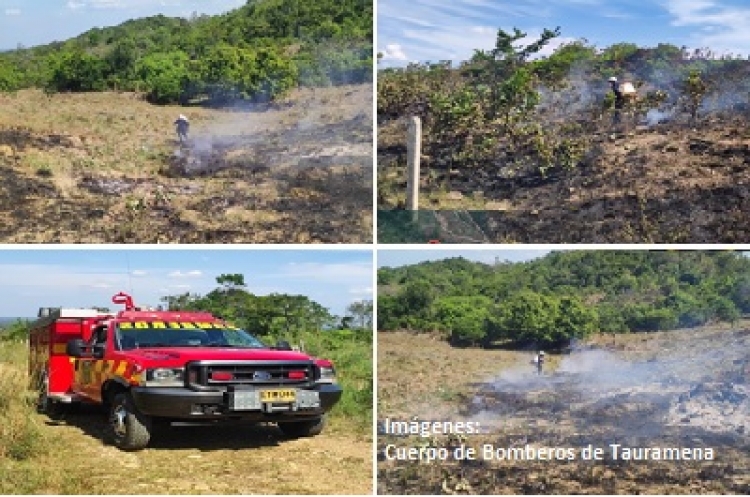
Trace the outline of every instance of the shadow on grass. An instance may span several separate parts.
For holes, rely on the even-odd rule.
[[[201,451],[236,450],[278,446],[288,440],[276,426],[269,424],[240,421],[227,421],[198,425],[187,425],[159,423],[155,426],[148,447],[150,449],[196,449]],[[59,421],[46,420],[46,424],[53,426],[73,426],[86,435],[103,444],[107,425],[106,412],[98,406],[90,405],[81,405],[68,410]]]

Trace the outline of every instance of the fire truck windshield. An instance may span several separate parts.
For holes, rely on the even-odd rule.
[[[221,347],[244,348],[268,348],[262,342],[252,335],[241,329],[226,327],[219,323],[157,322],[121,322],[117,324],[115,332],[117,350],[128,350],[138,348],[163,347]]]

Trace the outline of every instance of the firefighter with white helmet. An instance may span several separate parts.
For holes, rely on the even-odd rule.
[[[176,126],[176,131],[178,135],[178,138],[181,144],[187,142],[188,136],[189,126],[189,122],[188,118],[184,115],[180,114],[178,118],[174,123]]]
[[[534,362],[536,363],[537,367],[537,371],[540,376],[542,373],[544,363],[545,359],[545,352],[540,350],[536,357]]]
[[[625,99],[622,91],[616,77],[610,77],[608,80],[611,86],[611,89],[614,95],[614,104],[613,123],[618,125],[621,121],[621,112],[624,107]]]
[[[537,374],[542,374],[542,369],[544,365],[544,351],[540,349],[538,357],[537,355],[536,370]]]

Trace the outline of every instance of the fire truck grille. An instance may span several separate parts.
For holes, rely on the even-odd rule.
[[[314,363],[309,361],[283,362],[236,362],[228,363],[212,361],[199,361],[186,364],[186,379],[188,386],[196,388],[212,388],[232,386],[296,386],[301,387],[312,385],[315,381],[317,372]]]

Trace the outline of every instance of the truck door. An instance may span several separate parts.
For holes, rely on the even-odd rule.
[[[107,335],[107,325],[99,325],[93,331],[87,347],[91,354],[78,359],[78,366],[76,370],[76,381],[83,395],[97,402],[101,402],[101,385],[103,381],[105,362],[103,359],[106,351]]]

